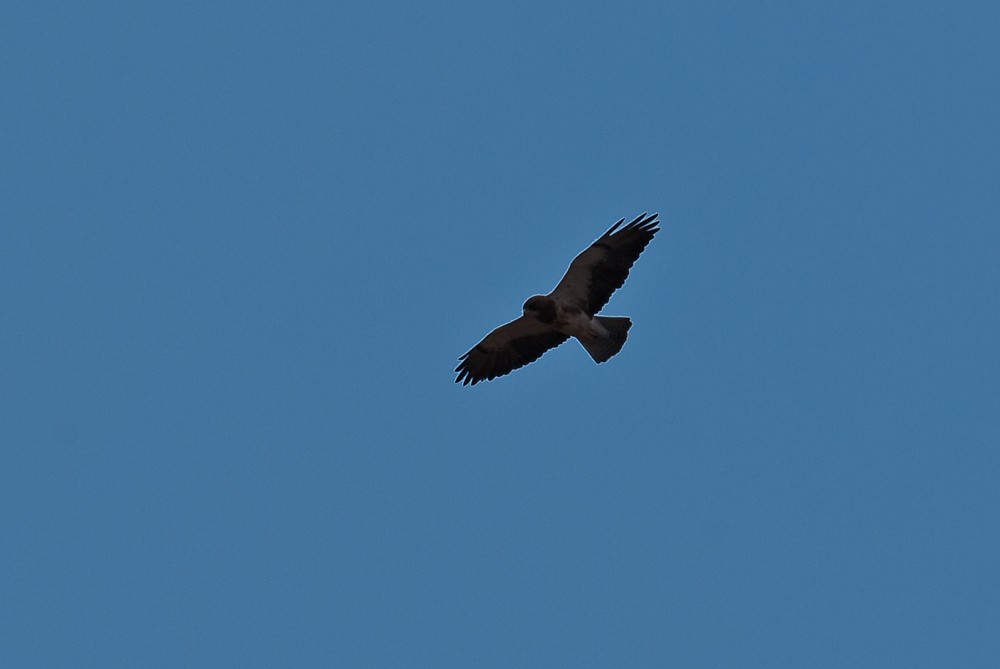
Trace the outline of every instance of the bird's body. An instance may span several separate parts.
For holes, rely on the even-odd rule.
[[[634,262],[658,230],[656,216],[643,214],[621,229],[623,218],[576,258],[563,278],[550,294],[533,296],[525,302],[521,317],[496,329],[459,360],[457,383],[472,384],[502,376],[537,359],[546,351],[574,336],[597,363],[605,362],[620,351],[626,340],[631,320],[624,317],[609,317],[597,315],[610,298],[612,293],[623,284]]]
[[[567,336],[577,338],[590,353],[589,344],[594,347],[598,347],[606,341],[617,338],[612,335],[621,329],[614,327],[614,321],[622,321],[626,322],[620,343],[624,344],[624,337],[632,322],[628,319],[597,316],[588,314],[577,304],[562,299],[557,295],[550,294],[545,296],[534,296],[525,303],[523,310],[525,316],[533,318]],[[596,355],[594,361],[603,362],[612,356]],[[620,345],[614,352],[620,351]]]
[[[589,316],[579,309],[571,306],[565,307],[557,304],[556,309],[557,315],[553,327],[563,333],[582,340],[587,339],[597,339],[608,336],[607,331],[601,325],[596,316]]]

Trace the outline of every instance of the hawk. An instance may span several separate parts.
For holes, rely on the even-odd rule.
[[[617,289],[623,285],[633,264],[658,231],[657,214],[648,215],[644,213],[622,227],[625,219],[620,220],[574,259],[562,280],[550,294],[532,296],[524,303],[522,316],[495,329],[474,347],[459,358],[456,381],[466,385],[494,379],[537,360],[541,355],[572,337],[577,339],[596,363],[604,363],[619,352],[623,346],[632,323],[628,317],[610,317],[597,315]]]

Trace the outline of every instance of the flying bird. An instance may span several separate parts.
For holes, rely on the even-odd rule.
[[[600,316],[596,315],[607,303],[614,292],[623,285],[632,266],[659,229],[656,214],[648,215],[644,213],[623,227],[624,217],[574,259],[563,278],[549,294],[532,296],[524,303],[522,316],[495,329],[474,347],[459,358],[456,382],[473,385],[505,375],[536,360],[547,351],[575,336],[596,363],[604,363],[622,349],[632,324],[630,318]]]

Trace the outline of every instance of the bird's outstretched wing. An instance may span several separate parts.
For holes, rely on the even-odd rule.
[[[563,278],[550,295],[557,299],[577,304],[592,316],[600,311],[607,303],[614,292],[623,285],[631,268],[641,253],[659,230],[657,218],[658,214],[648,215],[644,213],[623,227],[625,219],[621,219],[589,247],[575,258]]]
[[[563,334],[532,317],[523,316],[495,329],[472,349],[458,359],[462,361],[455,370],[458,374],[456,381],[464,384],[472,384],[502,376],[534,361],[548,350],[559,345],[568,339],[568,335]]]

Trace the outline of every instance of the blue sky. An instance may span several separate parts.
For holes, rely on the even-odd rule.
[[[433,3],[6,3],[0,22],[0,291],[5,317],[0,333],[0,523],[0,662],[3,666],[863,667],[1000,667],[1000,69],[1000,10],[995,2]],[[624,351],[600,368],[572,341],[504,379],[468,388],[453,384],[455,360],[492,328],[516,316],[526,296],[552,289],[570,260],[616,219],[658,210],[663,228],[604,312],[635,321]]]

